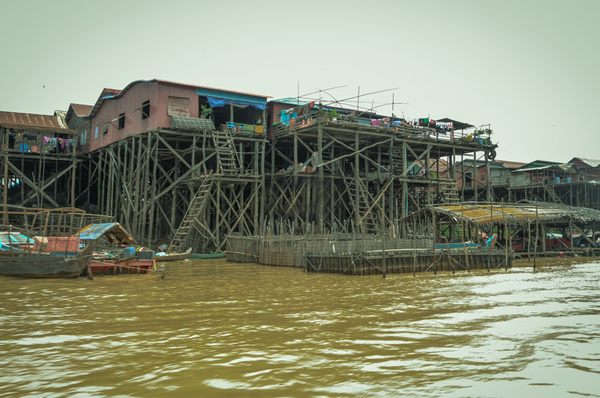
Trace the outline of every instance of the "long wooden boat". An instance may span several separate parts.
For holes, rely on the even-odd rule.
[[[141,274],[149,274],[155,267],[155,261],[151,259],[140,259],[135,257],[124,259],[116,259],[94,258],[94,257],[90,259],[90,276],[105,275]]]
[[[222,253],[205,253],[195,254],[191,254],[189,258],[194,259],[206,259],[221,258],[225,257],[225,252],[220,252]]]
[[[177,261],[184,260],[190,257],[191,251],[192,253],[192,248],[187,248],[189,249],[182,253],[160,253],[154,254],[154,260],[157,261],[161,262],[168,261]]]
[[[54,255],[45,253],[34,253],[30,251],[0,251],[0,274],[3,275],[30,278],[68,278],[80,276],[89,263],[89,257],[93,249],[88,246],[77,255],[71,257]]]

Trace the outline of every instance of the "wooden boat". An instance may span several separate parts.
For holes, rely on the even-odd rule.
[[[94,246],[99,251],[94,253],[90,260],[89,276],[104,275],[141,274],[149,274],[155,267],[155,263],[153,259],[153,251],[141,250],[137,250],[132,246],[135,242],[131,235],[117,222],[109,223],[90,224],[83,228],[75,237]]]
[[[190,257],[192,249],[193,248],[187,248],[189,249],[182,253],[156,253],[154,256],[154,260],[157,261],[161,262],[168,261],[177,261],[184,260]]]
[[[67,278],[80,276],[84,270],[89,264],[89,257],[92,251],[91,247],[87,247],[77,255],[71,257],[54,255],[45,253],[34,253],[30,251],[15,250],[5,251],[0,251],[0,274],[3,275],[30,278]]]
[[[90,276],[103,275],[143,274],[149,274],[155,267],[155,261],[152,259],[140,259],[136,257],[122,259],[110,259],[98,257],[94,257],[90,259]]]
[[[225,252],[220,252],[222,253],[205,253],[195,254],[191,254],[189,258],[194,259],[204,259],[221,258],[225,257]]]
[[[99,275],[144,274],[149,274],[155,267],[155,262],[153,259],[153,251],[139,250],[135,250],[132,246],[124,249],[116,254],[114,251],[95,252],[90,261],[90,276]]]

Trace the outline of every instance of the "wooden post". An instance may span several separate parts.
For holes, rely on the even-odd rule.
[[[72,151],[71,155],[72,157],[72,164],[71,183],[70,200],[71,198],[70,205],[73,209],[76,203],[75,199],[76,185],[77,163],[77,150],[76,152],[77,144],[77,134],[73,140]]]
[[[7,202],[8,180],[8,154],[3,155],[3,172],[4,170],[3,177],[3,224],[8,225],[9,223]]]
[[[573,238],[573,222],[572,218],[569,218],[569,231],[570,239],[571,251],[574,256],[575,253]]]
[[[432,220],[432,226],[433,232],[432,230],[433,242],[433,249],[432,253],[433,253],[434,266],[433,271],[434,269],[434,275],[437,275],[437,266],[436,251],[437,231],[438,233],[437,228],[436,215],[434,210],[432,208],[431,212]]]
[[[535,271],[536,268],[537,246],[538,245],[539,235],[539,223],[538,212],[537,201],[536,204],[536,236],[534,248],[534,263],[533,267]]]

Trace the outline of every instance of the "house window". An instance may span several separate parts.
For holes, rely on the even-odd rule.
[[[468,186],[472,186],[472,184],[473,178],[472,173],[468,172],[464,174],[465,180],[465,184]]]
[[[87,130],[84,130],[80,135],[80,145],[82,145],[86,144],[87,134]]]
[[[125,113],[123,113],[119,115],[118,122],[118,128],[119,130],[124,129],[125,125]]]
[[[142,120],[149,118],[150,114],[150,101],[145,101],[142,106],[141,111],[142,109]]]
[[[190,117],[190,109],[189,98],[174,97],[168,96],[168,115],[173,116]]]
[[[105,134],[107,134],[108,130],[108,123],[105,123],[102,129],[102,133]]]
[[[94,139],[98,139],[98,133],[99,129],[98,126],[95,126],[95,130]]]

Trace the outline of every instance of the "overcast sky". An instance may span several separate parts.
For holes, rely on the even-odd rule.
[[[123,89],[131,81],[154,78],[271,96],[275,99],[320,91],[324,101],[354,97],[361,91],[360,106],[375,107],[380,114],[417,117],[450,118],[475,125],[492,125],[494,141],[499,142],[498,159],[527,162],[538,159],[565,162],[575,157],[600,159],[600,123],[596,123],[600,106],[600,30],[598,23],[600,0],[535,0],[311,1],[248,1],[56,0],[52,1],[0,0],[2,57],[0,63],[0,111],[49,114],[67,109],[70,103],[94,104],[103,88]]]

